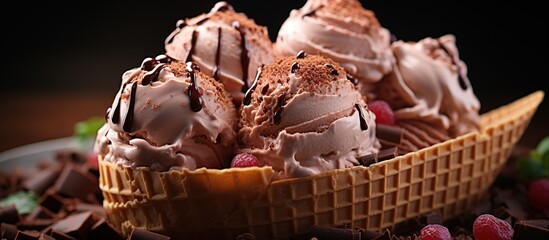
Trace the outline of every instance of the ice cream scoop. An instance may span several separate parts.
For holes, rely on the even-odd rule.
[[[281,58],[272,63],[259,68],[252,86],[246,94],[242,105],[239,134],[240,152],[250,153],[258,158],[261,165],[272,166],[280,178],[307,176],[334,169],[339,169],[359,165],[359,158],[370,154],[374,155],[378,153],[379,143],[375,136],[375,115],[369,111],[366,102],[353,81],[342,67],[331,59],[317,55],[309,55],[301,51],[297,55]]]
[[[205,74],[221,82],[233,98],[235,104],[239,107],[244,94],[251,84],[257,67],[272,61],[274,57],[272,42],[269,37],[267,28],[256,24],[254,20],[250,19],[243,13],[235,12],[232,6],[225,2],[218,2],[209,13],[205,13],[192,18],[178,21],[175,29],[167,38],[165,42],[165,48],[168,56],[187,62],[192,60],[197,63]]]
[[[123,83],[111,107],[107,112],[107,123],[98,131],[95,150],[104,161],[134,167],[148,167],[156,171],[185,168],[192,170],[203,167],[210,168],[221,168],[229,166],[236,140],[237,113],[229,95],[220,83],[200,72],[199,67],[191,62],[185,64],[160,54],[157,58],[146,58],[140,67],[125,72],[122,77]]]
[[[364,8],[358,0],[308,0],[302,8],[292,10],[279,30],[275,44],[275,52],[280,55],[289,56],[293,55],[298,51],[303,50],[312,54],[320,54],[331,58],[343,66],[348,73],[359,79],[361,83],[369,85],[378,81],[386,74],[391,71],[391,63],[393,58],[390,49],[391,36],[388,30],[382,27],[373,12]]]
[[[438,133],[446,134],[450,137],[455,137],[479,129],[480,125],[479,113],[480,103],[473,91],[473,88],[467,76],[467,66],[459,58],[454,35],[446,35],[439,38],[426,38],[418,42],[395,41],[391,46],[396,60],[394,71],[386,76],[378,85],[377,97],[389,103],[394,110],[396,119],[402,126],[415,125],[416,132],[433,136]]]

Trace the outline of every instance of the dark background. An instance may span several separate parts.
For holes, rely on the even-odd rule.
[[[145,57],[161,54],[164,50],[163,41],[173,30],[178,19],[192,17],[209,10],[218,1],[173,1],[151,1],[144,3],[99,3],[95,1],[78,1],[66,4],[48,2],[35,4],[18,1],[7,7],[2,7],[2,83],[0,89],[0,138],[0,151],[31,142],[70,135],[75,122],[91,116],[102,116],[118,90],[122,72],[138,66]],[[373,10],[381,23],[400,39],[414,41],[427,37],[437,37],[450,33],[455,35],[461,58],[468,66],[469,76],[484,112],[538,90],[548,91],[548,38],[549,20],[541,1],[510,1],[478,4],[471,1],[404,1],[370,0],[361,2],[365,8]],[[268,27],[271,38],[275,40],[278,29],[291,10],[301,7],[306,1],[236,1],[229,1],[237,11],[243,12],[257,23]],[[526,134],[528,143],[533,143],[549,134],[549,105],[545,99]]]

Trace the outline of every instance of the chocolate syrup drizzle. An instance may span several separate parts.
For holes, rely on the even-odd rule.
[[[184,20],[178,20],[175,30],[166,38],[165,43],[166,45],[172,43],[176,35],[180,33],[183,28],[187,26],[198,26],[205,22],[217,12],[234,11],[234,7],[226,2],[220,1],[212,8],[210,12],[194,23],[190,24]],[[241,41],[241,62],[243,75],[242,80],[244,84],[242,88],[242,92],[245,93],[249,88],[248,73],[250,60],[249,56],[249,52],[246,45],[246,38],[244,32],[243,32],[239,22],[236,21],[231,24],[240,33]],[[219,81],[220,67],[219,69],[220,63],[221,35],[221,27],[218,30],[218,39],[215,63],[213,74],[213,78]],[[198,33],[195,28],[193,31],[189,51],[184,59],[185,62],[190,62],[194,53],[196,42],[198,37]]]
[[[257,87],[258,81],[261,75],[262,71],[262,67],[259,67],[257,70],[255,78],[252,85],[246,92],[244,97],[243,102],[244,105],[248,105],[251,103],[251,99],[253,91],[255,91],[256,87]],[[266,86],[268,86],[267,84]]]
[[[274,111],[273,122],[276,126],[277,125],[281,123],[281,115],[284,108],[285,102],[285,93],[281,93],[278,97],[278,99],[276,107]]]
[[[290,73],[292,74],[296,72],[295,71],[299,69],[300,67],[299,63],[296,61],[297,62],[293,62],[293,64],[292,64]]]
[[[185,58],[185,62],[190,62],[193,54],[194,54],[194,51],[198,35],[198,33],[195,28],[192,33],[192,36],[190,46],[189,52],[188,52],[186,57]]]
[[[356,78],[352,75],[348,73],[347,72],[346,76],[349,81],[351,81],[352,84],[356,86],[356,84],[357,86],[359,82],[357,78]]]
[[[249,52],[246,45],[246,40],[244,32],[243,32],[239,22],[236,21],[232,24],[235,29],[239,31],[241,39],[241,63],[242,71],[243,77],[242,75],[242,80],[244,84],[242,88],[242,92],[246,92],[247,91],[249,87],[248,76],[249,62],[250,64]]]
[[[264,95],[268,92],[269,88],[269,84],[268,84],[264,85],[264,86],[261,91],[262,94]]]
[[[368,129],[368,125],[367,123],[363,112],[362,109],[359,104],[355,104],[355,107],[359,113],[360,125],[362,131],[363,129],[363,131]]]
[[[190,99],[190,104],[191,108],[194,112],[198,112],[202,109],[203,105],[203,100],[201,97],[201,93],[199,92],[196,80],[196,70],[199,70],[199,67],[193,62],[187,62],[186,64],[186,68],[185,68],[191,80],[191,84],[187,89],[187,93]]]
[[[219,2],[211,9],[209,13],[205,15],[202,19],[200,19],[193,24],[189,25],[199,25],[201,24],[211,17],[214,13],[219,12],[224,12],[228,10],[233,11],[234,11],[234,8],[229,4],[226,2],[222,1],[220,2]],[[188,25],[186,21],[186,20],[181,19],[176,22],[176,29],[167,37],[165,41],[165,45],[170,44],[172,43],[176,35],[180,33],[182,29]]]
[[[127,85],[127,83],[124,83],[120,91],[120,96],[118,100],[117,104],[113,112],[113,114],[111,118],[111,121],[115,124],[119,123],[120,119],[120,110],[122,98],[122,95],[124,90]]]
[[[469,84],[467,83],[466,78],[462,72],[461,70],[462,70],[461,66],[458,63],[455,56],[450,53],[449,49],[447,49],[445,45],[438,39],[437,40],[438,42],[441,47],[441,48],[451,59],[453,64],[457,67],[458,77],[459,84],[462,89],[463,90],[467,90]]]
[[[161,63],[159,64],[157,64],[152,71],[147,72],[143,77],[141,84],[144,86],[157,81],[159,76],[160,71],[166,66],[165,64]]]
[[[325,64],[325,66],[331,70],[330,74],[335,76],[339,75],[339,72],[335,69],[333,65],[329,64]]]
[[[220,64],[221,40],[222,30],[220,26],[218,29],[218,38],[216,52],[215,61],[215,65],[213,71],[213,78],[217,81],[219,81]]]
[[[126,132],[131,132],[132,128],[133,128],[134,110],[135,101],[137,89],[137,82],[134,82],[131,87],[131,91],[130,95],[129,104],[124,121],[123,126],[123,130]]]
[[[307,55],[308,54],[304,51],[302,50],[298,52],[296,56],[297,59],[304,59]]]

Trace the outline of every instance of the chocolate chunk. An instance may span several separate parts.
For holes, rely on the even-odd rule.
[[[47,191],[47,193],[41,197],[40,201],[40,205],[46,208],[52,212],[54,213],[58,213],[60,211],[64,204],[64,200],[62,197],[55,193],[50,191]]]
[[[41,206],[40,205],[36,207],[35,210],[26,217],[26,220],[45,219],[51,219],[55,218],[55,214],[46,208],[47,207]]]
[[[549,219],[540,219],[538,220],[521,220],[517,221],[514,225],[514,232],[513,239],[517,240],[544,239],[549,239]]]
[[[40,232],[36,231],[19,231],[17,234],[15,239],[18,240],[37,240],[40,236]]]
[[[53,219],[42,219],[26,220],[25,218],[25,220],[18,224],[18,229],[21,230],[35,230],[40,231],[47,228],[57,220]]]
[[[85,200],[90,192],[95,192],[100,191],[98,187],[98,180],[90,174],[86,172],[83,172],[75,166],[70,164],[64,168],[54,186],[58,193],[62,196],[74,198],[79,198]]]
[[[376,158],[374,154],[370,154],[360,157],[357,159],[360,164],[364,166],[368,166],[374,163],[376,163]]]
[[[80,213],[71,215],[66,218],[59,221],[52,225],[52,229],[66,234],[74,238],[79,239],[84,239],[95,223],[91,212]]]
[[[4,223],[15,224],[19,222],[20,221],[20,217],[17,208],[16,209],[15,205],[7,205],[9,206],[0,207],[0,222]]]
[[[399,145],[401,143],[403,132],[402,128],[398,127],[399,126],[394,126],[383,124],[380,124],[376,125],[376,135],[378,138],[393,144],[395,145]]]
[[[69,208],[69,211],[79,213],[83,212],[90,211],[99,217],[104,218],[106,217],[106,211],[103,207],[102,205],[96,204],[91,204],[79,202],[78,202],[74,204]]]
[[[119,240],[123,240],[123,238],[120,233],[119,233],[107,222],[103,219],[101,220],[100,220],[93,226],[88,235],[88,239],[100,239]]]
[[[153,240],[151,239],[160,240],[167,240],[171,239],[170,237],[153,232],[137,228],[133,228],[128,240]]]
[[[16,226],[11,224],[5,223],[1,223],[0,228],[0,239],[12,240],[15,239],[18,232],[18,230]]]
[[[380,162],[386,160],[388,160],[394,158],[398,155],[396,147],[390,147],[392,148],[382,149],[380,150],[377,157],[377,161]]]
[[[40,195],[44,193],[49,187],[53,185],[59,173],[58,169],[48,168],[41,171],[40,170],[37,174],[33,175],[25,181],[24,180],[23,187],[25,189],[34,192]]]
[[[519,220],[528,218],[528,214],[524,211],[517,209],[510,209],[503,206],[501,206],[494,210],[494,214],[492,214],[498,218],[503,219],[511,218],[511,222],[513,223]]]
[[[76,240],[76,238],[74,238],[68,235],[61,232],[55,230],[51,230],[50,235],[52,237],[57,240]]]

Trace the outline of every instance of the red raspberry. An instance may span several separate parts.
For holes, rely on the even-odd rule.
[[[386,102],[382,100],[376,100],[368,104],[368,108],[376,115],[376,124],[396,125],[395,124],[395,118],[394,113],[389,104]]]
[[[94,153],[89,153],[87,157],[88,163],[90,167],[94,168],[98,168],[98,155]]]
[[[511,225],[507,222],[503,220],[499,219],[494,216],[490,214],[483,214],[476,218],[473,224],[473,235],[476,240],[511,240],[513,237],[514,231]]]
[[[430,224],[421,229],[420,234],[420,239],[423,240],[451,240],[452,238],[450,233],[448,229],[444,226],[437,224]]]
[[[528,192],[528,198],[531,205],[534,209],[539,210],[549,210],[549,179],[545,178],[541,178],[543,179],[539,179],[531,181],[529,185]]]
[[[242,168],[249,167],[259,166],[259,161],[254,155],[246,153],[239,153],[241,154],[237,154],[233,159],[231,163],[231,167],[238,167]]]

